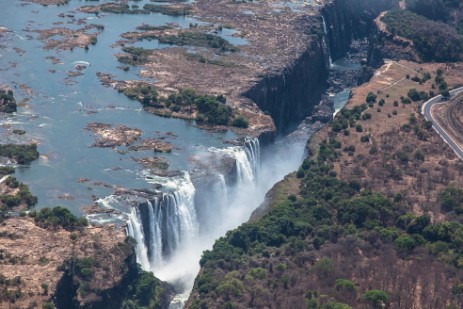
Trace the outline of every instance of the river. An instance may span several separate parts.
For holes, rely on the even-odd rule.
[[[137,259],[144,269],[153,271],[156,276],[175,285],[179,294],[178,303],[188,295],[199,268],[199,259],[203,250],[210,248],[216,239],[248,219],[251,213],[263,200],[266,192],[285,175],[297,169],[302,162],[306,142],[313,131],[309,125],[303,124],[294,133],[277,139],[275,143],[262,149],[256,139],[249,139],[241,146],[232,146],[225,142],[239,138],[231,131],[215,133],[197,128],[193,121],[159,117],[144,111],[139,103],[131,100],[111,88],[104,87],[96,77],[97,72],[109,73],[121,80],[141,79],[138,67],[132,67],[127,71],[117,69],[120,64],[113,55],[121,50],[113,46],[123,32],[132,31],[141,24],[160,25],[173,22],[184,28],[200,21],[187,17],[175,17],[159,14],[136,15],[106,14],[95,15],[77,12],[77,8],[90,2],[73,0],[67,5],[46,7],[22,1],[1,0],[0,25],[8,30],[2,34],[0,50],[0,83],[13,89],[17,101],[22,103],[14,115],[0,115],[0,136],[2,143],[38,142],[41,157],[29,165],[18,167],[14,176],[28,185],[38,199],[37,208],[61,205],[80,215],[82,206],[97,203],[104,208],[117,209],[117,213],[89,216],[90,220],[96,222],[127,222],[127,232],[137,239]],[[151,173],[135,160],[153,156],[153,151],[130,151],[128,147],[104,148],[92,147],[95,137],[83,128],[94,122],[125,126],[142,130],[141,138],[161,138],[174,146],[172,153],[155,154],[166,158],[171,170],[180,171],[174,177],[161,177]],[[75,29],[83,27],[82,22],[104,25],[95,45],[91,45],[88,50],[81,48],[70,50],[45,50],[36,30],[64,27]],[[232,179],[218,168],[203,168],[211,158],[234,159]],[[226,29],[220,34],[234,44],[246,44],[245,40],[233,37],[234,29]],[[80,60],[89,64],[80,76],[70,77],[69,73]],[[169,48],[153,40],[136,44],[145,48]],[[138,194],[114,194],[121,189],[151,190]],[[335,98],[340,107],[345,100],[347,91]],[[26,135],[11,134],[14,129],[26,130]],[[141,6],[150,1],[127,2]]]

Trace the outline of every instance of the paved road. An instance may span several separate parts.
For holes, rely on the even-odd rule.
[[[423,104],[422,107],[421,113],[425,116],[426,120],[433,122],[433,127],[437,132],[444,140],[455,152],[463,160],[463,149],[459,147],[457,142],[448,134],[432,116],[431,110],[434,105],[439,104],[443,104],[446,102],[441,100],[443,96],[439,95],[430,99]],[[462,92],[463,92],[463,87],[459,87],[450,91],[452,97]]]

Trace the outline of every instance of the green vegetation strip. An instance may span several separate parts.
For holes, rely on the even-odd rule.
[[[38,158],[39,154],[37,150],[37,144],[5,144],[0,146],[0,157],[7,157],[13,159],[20,164],[26,164]]]
[[[127,88],[122,92],[130,98],[140,101],[145,107],[160,108],[166,108],[173,112],[181,112],[187,114],[191,114],[197,111],[196,121],[201,124],[216,125],[231,125],[237,127],[244,128],[248,128],[248,120],[242,116],[235,114],[230,106],[226,105],[226,99],[223,95],[215,96],[197,94],[193,89],[182,89],[177,93],[169,95],[167,98],[159,98],[155,87],[144,84],[131,88]]]

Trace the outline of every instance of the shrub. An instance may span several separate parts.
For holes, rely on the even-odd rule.
[[[413,101],[417,101],[421,100],[421,97],[419,92],[414,88],[408,91],[408,97]]]
[[[366,97],[366,102],[369,103],[373,103],[375,102],[377,97],[373,92],[369,92]]]
[[[20,164],[24,164],[29,163],[39,157],[39,153],[38,153],[36,144],[7,144],[3,145],[0,145],[0,156],[10,158],[16,160]]]
[[[7,90],[0,90],[0,112],[7,113],[12,113],[17,111],[17,105],[13,95],[13,92],[11,90],[5,91]]]
[[[356,292],[356,287],[352,281],[347,279],[337,279],[335,283],[335,288],[338,292],[339,291]]]
[[[83,217],[79,218],[74,215],[67,209],[59,206],[52,208],[44,208],[39,211],[34,211],[30,213],[30,216],[33,217],[36,224],[44,228],[54,228],[60,226],[67,229],[71,229],[88,225],[87,224],[87,220]]]
[[[368,301],[372,303],[373,307],[373,308],[378,309],[382,308],[383,304],[387,303],[389,297],[388,296],[384,291],[378,290],[371,290],[364,293],[364,298]]]
[[[438,198],[441,208],[443,211],[448,212],[452,211],[457,208],[461,208],[463,205],[463,190],[453,187],[448,187],[444,189],[439,193]]]
[[[236,117],[235,117],[232,122],[232,126],[238,127],[241,128],[248,128],[249,122],[248,124],[248,120],[244,117],[240,115]]]
[[[404,253],[410,253],[416,246],[417,245],[414,239],[411,237],[407,235],[401,235],[403,236],[399,236],[394,242],[394,246],[399,252]]]

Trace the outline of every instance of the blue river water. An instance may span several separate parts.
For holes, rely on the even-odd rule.
[[[143,111],[140,104],[127,98],[113,89],[102,86],[96,75],[97,72],[109,73],[122,80],[143,79],[138,76],[139,68],[132,67],[127,71],[120,70],[114,54],[120,52],[120,47],[112,47],[123,32],[134,31],[140,24],[161,25],[173,22],[184,28],[198,21],[188,17],[175,17],[159,14],[136,15],[114,14],[103,14],[99,16],[78,12],[78,8],[91,2],[72,0],[68,5],[46,7],[22,1],[1,0],[0,26],[8,30],[2,34],[0,45],[0,83],[13,89],[17,102],[23,102],[15,115],[4,115],[0,117],[0,131],[1,143],[38,141],[41,157],[27,166],[18,167],[15,177],[26,183],[39,200],[37,207],[63,205],[78,213],[81,206],[91,204],[93,200],[112,194],[114,186],[126,188],[143,188],[147,186],[145,179],[139,175],[144,168],[133,159],[154,156],[152,151],[128,151],[124,146],[117,149],[90,147],[95,139],[92,133],[83,129],[90,123],[97,122],[142,129],[142,139],[163,137],[175,147],[171,154],[162,154],[173,170],[187,170],[191,168],[190,157],[210,147],[225,147],[224,140],[232,140],[236,137],[232,132],[212,133],[195,127],[194,122],[158,117]],[[58,27],[77,29],[84,27],[77,21],[105,25],[95,45],[90,45],[89,49],[77,48],[70,50],[46,50],[36,31]],[[68,77],[68,71],[74,71],[75,61],[84,61],[90,64],[79,77]],[[240,39],[233,36],[233,29],[224,30],[223,36],[236,44],[245,43]],[[23,137],[10,134],[13,129],[23,129],[27,132]],[[167,47],[151,41],[151,48]],[[147,1],[136,1],[140,7]],[[90,179],[80,183],[78,179]],[[58,63],[53,63],[52,59],[58,59]],[[63,12],[65,17],[59,17]]]

